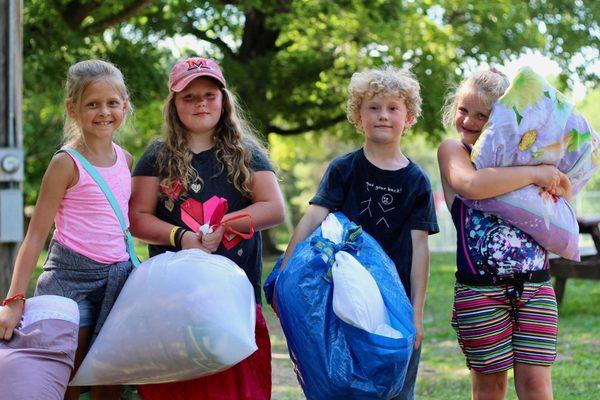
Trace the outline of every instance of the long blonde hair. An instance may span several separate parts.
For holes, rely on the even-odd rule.
[[[222,97],[222,114],[215,128],[214,139],[217,159],[221,165],[221,172],[226,168],[228,176],[236,189],[245,197],[251,199],[252,195],[251,185],[253,177],[253,173],[250,164],[253,152],[258,151],[267,152],[257,139],[256,133],[245,117],[234,94],[225,87],[221,87]],[[159,167],[160,185],[164,192],[168,193],[172,191],[176,184],[181,184],[181,194],[185,194],[190,186],[197,180],[202,180],[192,165],[193,154],[188,149],[186,136],[187,130],[179,118],[175,105],[176,92],[170,91],[163,108],[164,132],[164,145],[158,155],[157,162]]]
[[[91,59],[72,64],[68,70],[65,88],[65,110],[67,110],[69,104],[73,104],[77,108],[79,107],[83,93],[90,84],[103,80],[110,81],[119,93],[123,100],[128,102],[129,106],[127,110],[126,116],[133,114],[133,106],[129,100],[129,95],[123,75],[119,69],[111,63],[106,61],[95,59]],[[82,132],[76,120],[66,112],[63,130],[63,144],[73,144],[82,138]]]
[[[490,110],[494,102],[503,95],[508,88],[510,83],[506,75],[493,68],[489,70],[475,72],[467,78],[462,81],[458,86],[450,90],[445,99],[444,105],[442,109],[442,122],[446,128],[453,128],[455,116],[460,98],[467,93],[476,95],[485,107]]]

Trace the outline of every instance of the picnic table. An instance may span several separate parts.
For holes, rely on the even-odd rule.
[[[600,215],[588,217],[579,217],[578,220],[579,229],[581,234],[588,234],[592,237],[595,248],[589,253],[583,253],[581,257],[581,261],[573,261],[558,257],[550,259],[550,267],[552,275],[556,279],[554,287],[558,304],[560,305],[564,297],[567,278],[591,279],[600,280]]]

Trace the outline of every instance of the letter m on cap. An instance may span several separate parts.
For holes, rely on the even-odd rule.
[[[207,64],[205,59],[199,58],[191,58],[187,60],[188,66],[188,71],[194,69],[201,68],[206,69],[210,69],[210,68]]]

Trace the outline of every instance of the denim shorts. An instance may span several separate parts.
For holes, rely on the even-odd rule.
[[[120,262],[112,264],[106,264],[98,262],[68,249],[56,241],[51,241],[48,256],[43,267],[44,271],[38,279],[34,296],[45,295],[56,295],[70,298],[77,303],[80,314],[80,327],[94,327],[94,337],[97,335],[132,269],[131,261]]]

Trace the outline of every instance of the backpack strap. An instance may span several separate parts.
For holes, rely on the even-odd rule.
[[[471,155],[473,147],[472,145],[464,143],[465,142],[461,142],[469,154],[470,155]]]
[[[110,204],[118,220],[124,235],[126,247],[132,263],[135,268],[140,264],[140,262],[135,252],[135,250],[132,236],[128,228],[119,205],[112,192],[100,174],[88,160],[80,153],[72,148],[67,148],[65,147],[57,152],[65,151],[77,159],[103,192]]]

